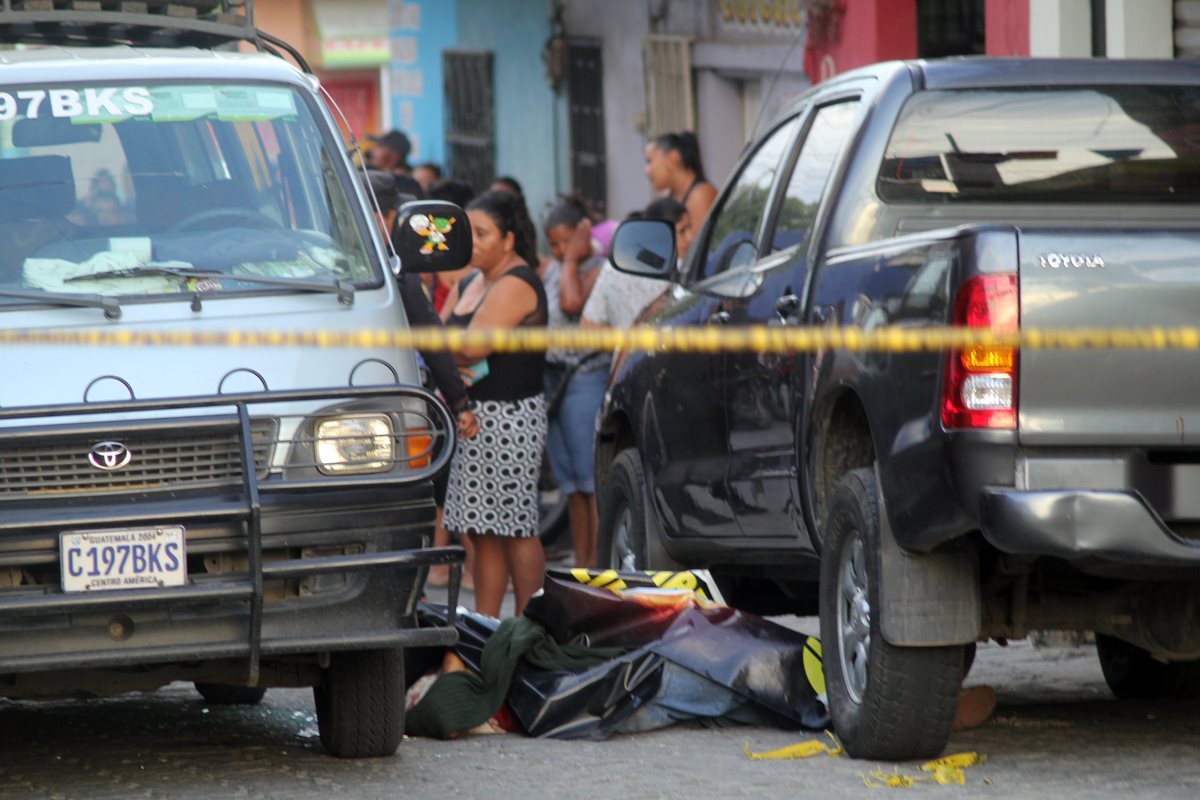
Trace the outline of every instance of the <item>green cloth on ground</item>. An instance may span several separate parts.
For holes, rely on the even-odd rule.
[[[427,693],[407,714],[406,729],[410,735],[442,739],[483,724],[497,712],[506,698],[515,669],[522,658],[538,668],[560,671],[576,671],[586,669],[620,655],[623,649],[560,644],[538,623],[522,616],[504,620],[485,644],[481,656],[480,673],[461,671],[444,674],[432,685]]]

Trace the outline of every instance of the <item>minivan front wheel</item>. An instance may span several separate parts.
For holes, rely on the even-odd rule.
[[[323,671],[321,682],[313,688],[320,740],[327,751],[341,758],[357,758],[391,756],[397,749],[403,736],[405,712],[405,695],[403,651],[398,649],[332,653],[329,667]]]
[[[643,489],[645,479],[637,451],[631,447],[618,453],[611,466],[598,499],[599,530],[597,551],[600,565],[621,571],[641,571],[649,569],[645,522],[646,516]]]
[[[936,756],[943,750],[951,734],[961,686],[964,648],[960,647],[899,647],[886,642],[881,633],[879,617],[879,513],[873,469],[858,469],[845,475],[834,491],[825,528],[820,581],[820,622],[829,710],[837,736],[852,757],[895,761]]]

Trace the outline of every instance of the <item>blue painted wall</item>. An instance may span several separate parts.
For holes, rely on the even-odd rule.
[[[454,0],[389,0],[389,33],[392,57],[390,71],[391,106],[393,126],[399,128],[409,135],[414,145],[412,164],[428,161],[444,164],[446,156],[444,133],[445,120],[443,86],[442,51],[457,46],[458,3]]]
[[[556,117],[555,98],[546,81],[540,52],[549,34],[550,0],[457,0],[458,26],[458,49],[491,50],[494,54],[496,129],[496,162],[498,174],[511,174],[521,182],[526,192],[531,214],[540,229],[540,217],[546,205],[555,201],[560,145],[556,141]]]

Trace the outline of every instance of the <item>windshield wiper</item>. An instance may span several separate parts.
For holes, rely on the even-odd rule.
[[[110,320],[120,319],[122,314],[118,300],[104,295],[33,291],[0,290],[0,296],[71,307],[91,307],[103,309],[106,318]]]
[[[79,275],[65,279],[64,283],[85,280],[132,277],[161,276],[184,278],[233,280],[237,282],[256,283],[292,288],[310,292],[337,294],[339,304],[346,306],[353,306],[355,289],[351,282],[336,280],[325,281],[269,276],[233,275],[216,270],[146,265],[144,266],[104,271],[86,275]]]

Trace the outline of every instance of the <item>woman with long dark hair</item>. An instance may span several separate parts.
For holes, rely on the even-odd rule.
[[[476,611],[498,617],[508,581],[512,580],[517,615],[541,585],[545,559],[538,536],[539,506],[538,480],[547,427],[543,390],[544,356],[540,353],[500,353],[485,347],[470,347],[456,353],[455,359],[470,381],[468,389],[479,425],[479,435],[460,443],[451,464],[444,519],[446,529],[468,536],[474,547]],[[451,290],[442,312],[446,325],[472,329],[505,329],[546,325],[548,307],[542,283],[529,261],[536,263],[536,245],[529,241],[522,206],[504,192],[490,192],[469,203],[467,213],[474,240],[471,265],[476,269]]]
[[[645,172],[653,189],[675,199],[686,207],[692,225],[698,229],[705,219],[717,196],[717,188],[707,180],[702,163],[698,139],[693,132],[684,131],[676,133],[665,133],[657,137],[646,147],[645,156],[646,163]]]

